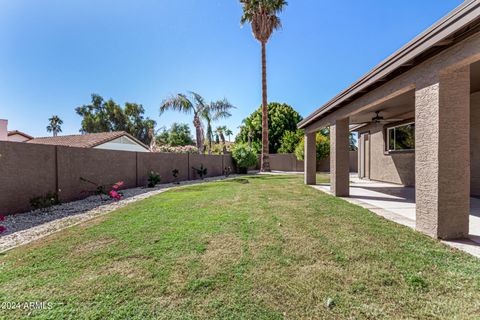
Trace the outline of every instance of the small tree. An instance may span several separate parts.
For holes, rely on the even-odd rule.
[[[329,136],[322,133],[323,132],[318,132],[316,135],[316,155],[317,159],[325,159],[329,156],[330,150],[330,143]],[[302,138],[300,142],[295,149],[295,153],[297,157],[297,159],[302,160],[304,160],[304,138]]]
[[[287,131],[296,132],[297,130],[297,125],[302,119],[301,115],[292,107],[290,105],[272,102],[268,107],[269,143],[270,154],[278,153],[278,151],[281,146],[283,136]],[[257,145],[260,145],[262,141],[262,114],[261,107],[245,118],[243,121],[243,126],[240,127],[240,131],[236,138],[236,142],[249,143],[255,150]]]
[[[294,153],[297,146],[302,139],[303,137],[303,130],[298,130],[294,132],[292,131],[286,131],[280,141],[280,148],[278,149],[278,153]]]
[[[257,157],[255,152],[245,144],[239,143],[234,146],[232,150],[232,157],[234,160],[238,169],[239,173],[247,173],[249,167],[256,165],[257,161]]]
[[[174,147],[178,146],[182,146],[193,145],[194,143],[189,126],[184,123],[178,123],[174,122],[171,126],[169,130],[162,128],[156,136],[156,143],[159,145],[168,145]]]

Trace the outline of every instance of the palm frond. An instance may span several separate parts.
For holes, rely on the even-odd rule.
[[[201,112],[203,110],[207,107],[205,100],[201,95],[195,92],[191,91],[189,93],[193,98],[197,106],[197,111]]]
[[[196,110],[194,104],[188,99],[186,95],[182,94],[177,94],[176,96],[172,96],[168,98],[163,101],[160,107],[160,115],[164,113],[166,111],[171,110],[178,111],[186,113],[196,112]]]
[[[242,26],[247,22],[251,23],[253,33],[256,39],[263,43],[267,42],[274,30],[280,29],[282,25],[280,19],[277,15],[283,11],[284,7],[288,5],[287,1],[283,0],[239,0],[243,7],[243,14],[240,21]]]

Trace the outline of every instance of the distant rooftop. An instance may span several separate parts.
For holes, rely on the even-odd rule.
[[[17,135],[15,134],[21,135],[29,139],[34,139],[33,137],[23,132],[16,130],[12,130],[14,131],[8,131],[8,136]]]
[[[41,137],[33,139],[28,141],[28,143],[40,144],[55,145],[73,147],[91,148],[108,142],[114,140],[123,136],[126,136],[142,146],[148,149],[148,147],[138,140],[126,132],[122,131],[117,131],[115,132],[94,133],[88,134],[69,135],[50,137]]]

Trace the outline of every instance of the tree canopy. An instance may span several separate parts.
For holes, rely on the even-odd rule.
[[[155,121],[149,118],[144,118],[144,114],[145,110],[141,104],[131,103],[126,102],[123,108],[110,98],[107,102],[99,94],[92,94],[90,104],[80,106],[75,109],[76,113],[82,117],[80,133],[94,133],[118,131],[125,131],[149,146],[151,138],[149,134],[149,130],[155,127]]]
[[[325,159],[329,156],[330,152],[330,145],[329,132],[326,130],[322,130],[316,133],[316,157],[318,160]],[[295,149],[295,153],[298,160],[304,160],[304,138],[303,136]]]
[[[211,141],[213,136],[212,123],[217,120],[231,116],[230,110],[235,108],[227,99],[219,100],[215,102],[207,103],[203,97],[197,93],[193,92],[189,92],[188,94],[178,94],[169,97],[163,101],[160,107],[160,114],[161,114],[168,110],[177,111],[188,114],[193,114],[193,124],[196,130],[196,143],[199,153],[203,153],[204,147],[204,130],[202,120],[206,122],[207,126],[207,140],[210,154],[212,145]]]
[[[297,125],[303,118],[290,105],[273,102],[268,105],[269,143],[269,147],[270,153],[277,153],[281,146],[283,136],[288,131],[293,132],[297,132]],[[236,142],[248,143],[250,134],[253,149],[259,152],[261,148],[261,132],[262,117],[261,107],[243,121],[244,125],[241,128],[239,133],[236,138]]]
[[[47,132],[52,132],[53,134],[53,136],[57,136],[59,132],[62,132],[61,125],[63,124],[63,120],[60,119],[57,115],[53,115],[52,117],[47,120],[49,120],[49,124],[46,128]]]
[[[159,145],[167,145],[175,147],[178,146],[194,145],[194,141],[188,124],[180,123],[173,123],[170,128],[171,129],[166,130],[165,128],[158,134],[156,138]]]

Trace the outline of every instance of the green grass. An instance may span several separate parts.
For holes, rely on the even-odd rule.
[[[380,218],[366,210],[303,185],[301,176],[256,176],[247,178],[179,188],[131,205],[95,220],[63,231],[35,243],[18,248],[0,256],[0,302],[48,301],[54,303],[51,310],[0,310],[0,318],[17,319],[30,313],[30,317],[40,319],[196,319],[343,319],[412,319],[478,319],[480,312],[480,261],[464,253],[456,251],[411,230]]]

